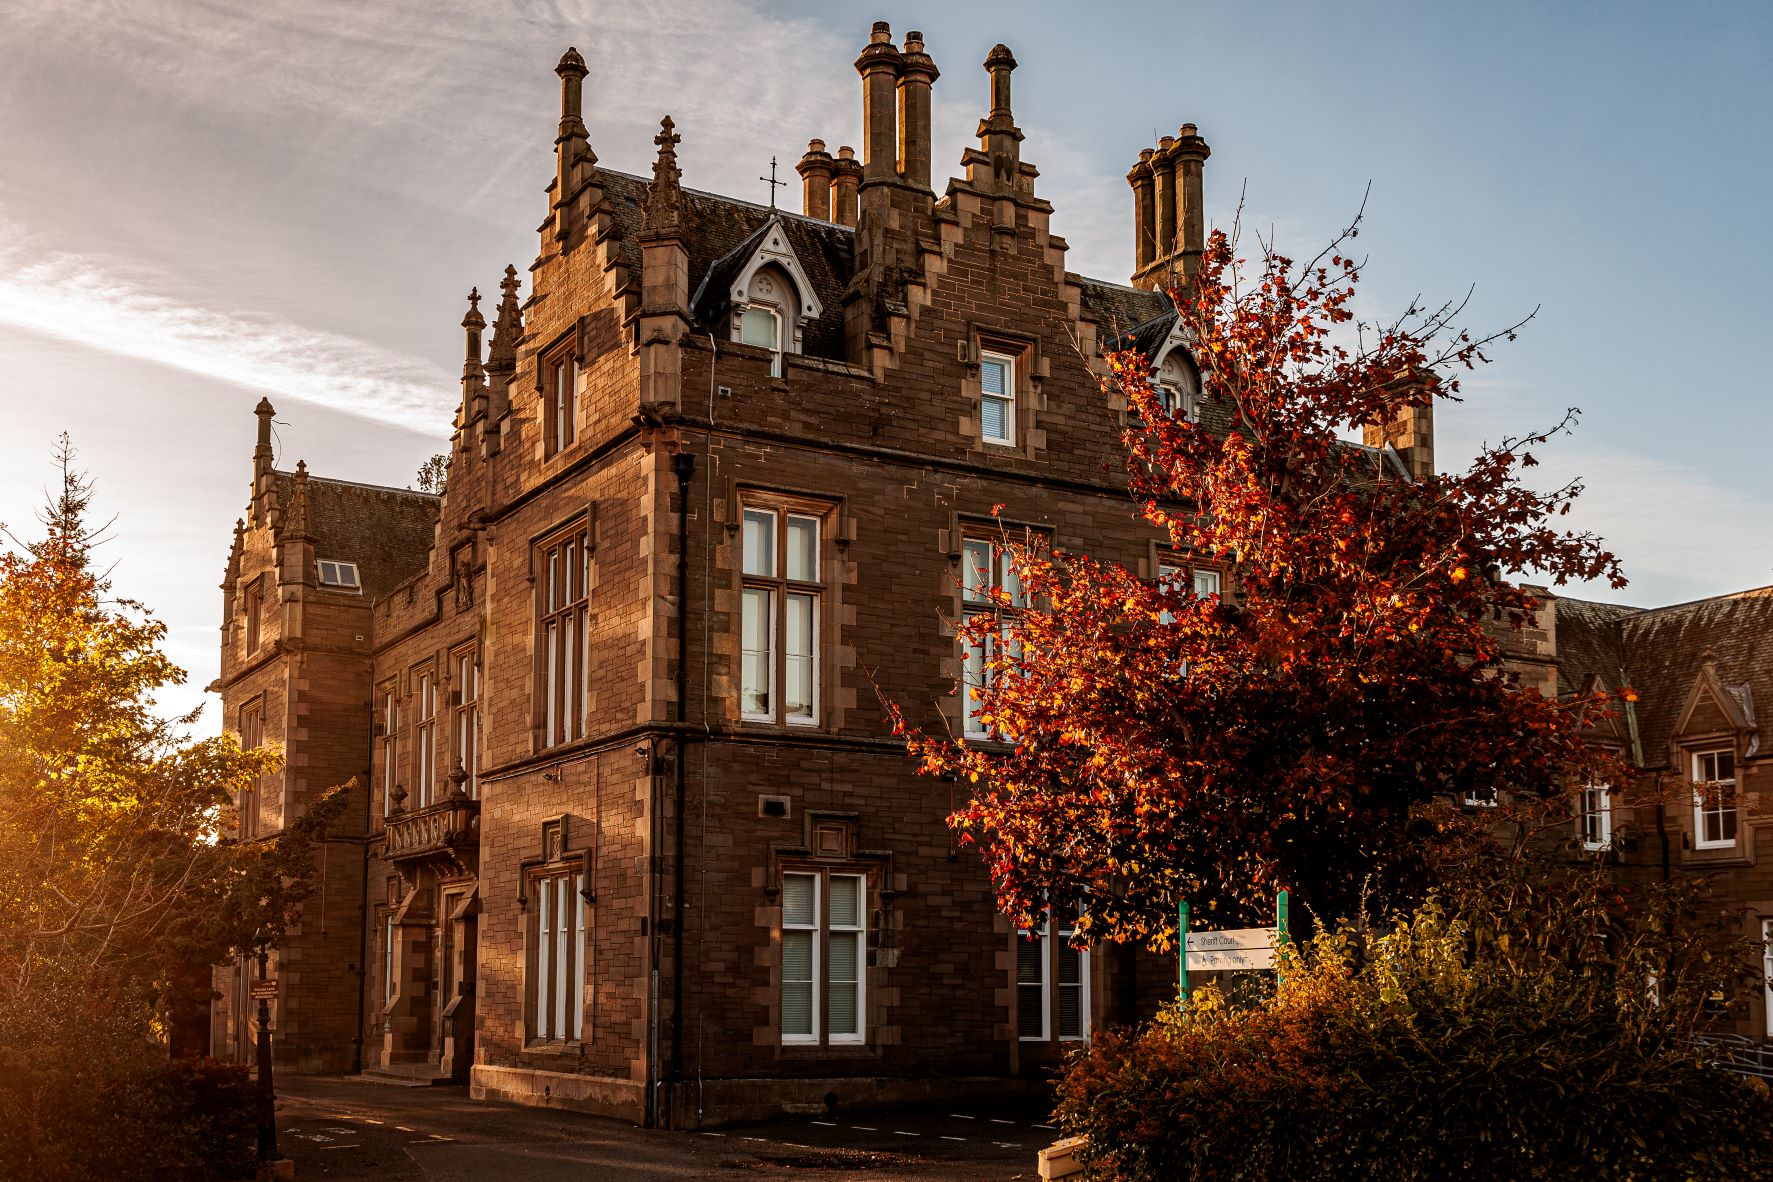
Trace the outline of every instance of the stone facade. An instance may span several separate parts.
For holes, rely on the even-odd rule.
[[[1121,470],[1127,411],[1099,388],[1104,346],[1128,333],[1164,343],[1174,322],[1159,270],[1192,267],[1201,247],[1199,136],[1143,160],[1184,206],[1129,287],[1071,274],[1011,112],[1011,52],[994,47],[980,143],[939,196],[930,186],[929,88],[939,74],[917,33],[898,46],[878,24],[856,64],[864,89],[864,152],[813,143],[801,164],[807,213],[794,215],[682,187],[668,118],[650,180],[599,167],[580,111],[583,59],[564,56],[556,168],[527,299],[510,267],[490,329],[471,297],[459,408],[442,495],[358,486],[274,468],[264,403],[250,517],[240,524],[227,576],[221,690],[229,729],[289,753],[281,782],[242,802],[241,837],[272,834],[320,789],[356,780],[351,813],[325,851],[326,882],[277,956],[279,1056],[296,1069],[374,1068],[469,1080],[474,1093],[690,1126],[793,1109],[1001,1091],[1044,1078],[1074,1034],[1150,1012],[1171,988],[1172,966],[1124,949],[1074,956],[1049,936],[1034,955],[996,912],[985,872],[947,830],[953,786],[917,776],[884,721],[883,696],[925,724],[963,729],[957,637],[966,544],[1026,532],[1157,574],[1160,537],[1128,505]],[[246,1048],[241,969],[218,974],[217,1049]],[[755,524],[767,510],[783,563],[760,577]],[[747,633],[743,617],[768,594],[769,627]],[[798,922],[808,890],[819,903],[810,930]]]

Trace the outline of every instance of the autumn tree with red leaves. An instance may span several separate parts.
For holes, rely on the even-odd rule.
[[[985,856],[1005,911],[1027,919],[1058,898],[1082,903],[1091,935],[1172,947],[1179,899],[1212,922],[1256,919],[1285,887],[1323,919],[1352,914],[1362,890],[1403,901],[1430,877],[1434,852],[1457,818],[1437,797],[1545,796],[1596,771],[1601,758],[1580,741],[1574,703],[1551,700],[1502,676],[1504,634],[1527,625],[1540,602],[1509,576],[1625,583],[1615,559],[1593,535],[1557,528],[1581,486],[1537,493],[1521,480],[1534,449],[1570,422],[1486,447],[1465,471],[1405,477],[1380,454],[1346,441],[1364,426],[1458,395],[1460,374],[1487,360],[1486,347],[1514,330],[1477,338],[1453,325],[1461,307],[1411,308],[1390,324],[1361,323],[1352,308],[1362,265],[1345,255],[1359,221],[1304,267],[1265,244],[1253,264],[1236,257],[1236,240],[1216,231],[1192,283],[1172,296],[1201,372],[1203,394],[1231,425],[1218,431],[1169,413],[1140,352],[1113,352],[1105,388],[1123,393],[1139,418],[1125,436],[1131,492],[1177,553],[1225,572],[1225,593],[1197,597],[1185,580],[1148,579],[1113,563],[1005,540],[1032,609],[1015,615],[1006,641],[987,638],[997,621],[978,617],[961,629],[966,643],[988,645],[985,685],[966,688],[967,706],[1003,741],[983,744],[919,731],[893,712],[924,772],[961,779],[973,795],[950,821]]]

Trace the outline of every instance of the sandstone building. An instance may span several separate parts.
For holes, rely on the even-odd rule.
[[[955,638],[955,621],[998,607],[975,592],[1000,574],[1004,530],[1219,590],[1220,573],[1175,553],[1130,508],[1121,474],[1128,409],[1100,392],[1104,348],[1124,339],[1144,350],[1181,411],[1210,418],[1162,287],[1190,272],[1205,243],[1201,172],[1210,150],[1191,124],[1142,153],[1131,172],[1137,268],[1129,286],[1072,274],[1012,113],[1010,50],[992,48],[979,142],[939,194],[932,186],[930,94],[939,72],[917,32],[897,45],[878,23],[858,58],[865,128],[861,154],[814,139],[800,162],[800,215],[683,187],[667,117],[650,179],[601,167],[580,109],[585,62],[571,49],[560,61],[561,109],[538,253],[526,277],[507,267],[488,321],[470,294],[461,389],[442,495],[340,482],[274,464],[269,403],[260,403],[250,505],[227,564],[220,687],[228,729],[287,750],[287,768],[239,801],[240,837],[272,834],[326,787],[358,780],[351,810],[322,850],[320,888],[276,958],[278,1055],[297,1070],[377,1068],[469,1081],[473,1093],[691,1126],[799,1106],[909,1099],[1038,1078],[1092,1028],[1145,1015],[1172,989],[1173,966],[1123,949],[1071,950],[1063,928],[1018,934],[996,912],[984,870],[945,827],[958,788],[917,775],[883,721],[883,694],[925,724],[990,743],[953,690],[980,669]],[[1759,592],[1650,613],[1557,599],[1515,647],[1519,670],[1548,694],[1632,681],[1644,703],[1594,736],[1630,752],[1650,785],[1595,787],[1571,839],[1630,865],[1738,869],[1751,923],[1773,923],[1773,879],[1756,870],[1758,833],[1773,822],[1750,787],[1763,771],[1753,700],[1773,701],[1773,596]],[[1401,478],[1433,469],[1431,414],[1421,408],[1367,435],[1376,464]],[[215,1049],[248,1056],[246,965],[218,976]],[[1768,1033],[1773,996],[1744,1031]]]
[[[650,179],[600,167],[581,113],[582,57],[563,56],[555,173],[530,275],[507,268],[489,326],[470,294],[461,395],[442,496],[351,484],[274,466],[268,403],[261,404],[250,516],[239,525],[224,587],[222,702],[230,730],[287,749],[287,768],[240,802],[240,836],[271,834],[325,787],[359,779],[353,817],[324,849],[322,888],[277,956],[279,1054],[297,1069],[381,1067],[470,1080],[473,1093],[622,1114],[683,1126],[797,1105],[913,1097],[1036,1078],[1096,1025],[1151,1012],[1174,970],[1126,951],[1073,951],[1063,926],[1019,937],[996,912],[985,872],[945,828],[954,787],[918,776],[883,722],[882,694],[928,723],[989,743],[953,690],[979,660],[957,646],[955,621],[996,607],[977,593],[999,573],[1005,529],[1158,571],[1189,566],[1131,511],[1120,476],[1127,411],[1099,391],[1106,342],[1133,332],[1184,409],[1194,411],[1195,378],[1161,287],[1194,267],[1204,244],[1201,171],[1209,149],[1190,124],[1141,155],[1132,173],[1139,269],[1130,287],[1071,274],[1011,111],[1012,53],[992,48],[979,143],[939,194],[931,185],[930,94],[939,72],[917,32],[897,46],[879,23],[859,56],[865,130],[861,154],[814,140],[800,163],[805,212],[793,215],[682,186],[671,119],[663,120]],[[245,1049],[246,970],[218,981],[216,1045]]]

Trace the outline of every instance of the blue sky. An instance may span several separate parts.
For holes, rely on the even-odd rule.
[[[1076,271],[1123,280],[1132,264],[1128,168],[1140,147],[1192,120],[1215,149],[1207,170],[1208,218],[1223,225],[1243,194],[1245,222],[1308,254],[1352,214],[1369,182],[1365,307],[1374,314],[1475,287],[1468,319],[1494,327],[1539,307],[1538,319],[1438,417],[1441,466],[1457,466],[1484,440],[1584,409],[1579,431],[1544,452],[1543,483],[1583,475],[1590,490],[1575,519],[1611,540],[1634,583],[1614,599],[1659,604],[1773,582],[1773,482],[1764,471],[1773,415],[1762,355],[1761,278],[1773,256],[1767,201],[1773,157],[1773,6],[1742,4],[1424,3],[870,4],[583,0],[498,5],[416,0],[285,4],[14,0],[0,59],[0,464],[0,522],[28,527],[57,433],[68,430],[97,479],[100,511],[119,515],[111,550],[119,593],[145,600],[172,626],[170,648],[194,683],[168,704],[193,706],[215,671],[219,591],[232,522],[245,505],[256,399],[268,393],[279,409],[279,463],[344,478],[401,484],[445,441],[456,389],[464,292],[533,257],[558,105],[552,66],[568,43],[589,59],[586,114],[594,148],[607,166],[643,172],[659,115],[676,117],[686,184],[761,200],[771,154],[790,164],[811,137],[858,143],[860,86],[851,64],[875,18],[922,31],[943,76],[936,86],[937,177],[953,172],[986,103],[981,60],[1000,39],[1016,51],[1015,110]]]

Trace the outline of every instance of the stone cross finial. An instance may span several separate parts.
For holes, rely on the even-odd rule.
[[[674,120],[667,114],[661,120],[659,133],[653,139],[659,150],[653,168],[653,180],[648,189],[645,227],[649,230],[674,229],[680,222],[681,207],[680,170],[677,164],[675,148],[682,138],[674,132]]]

